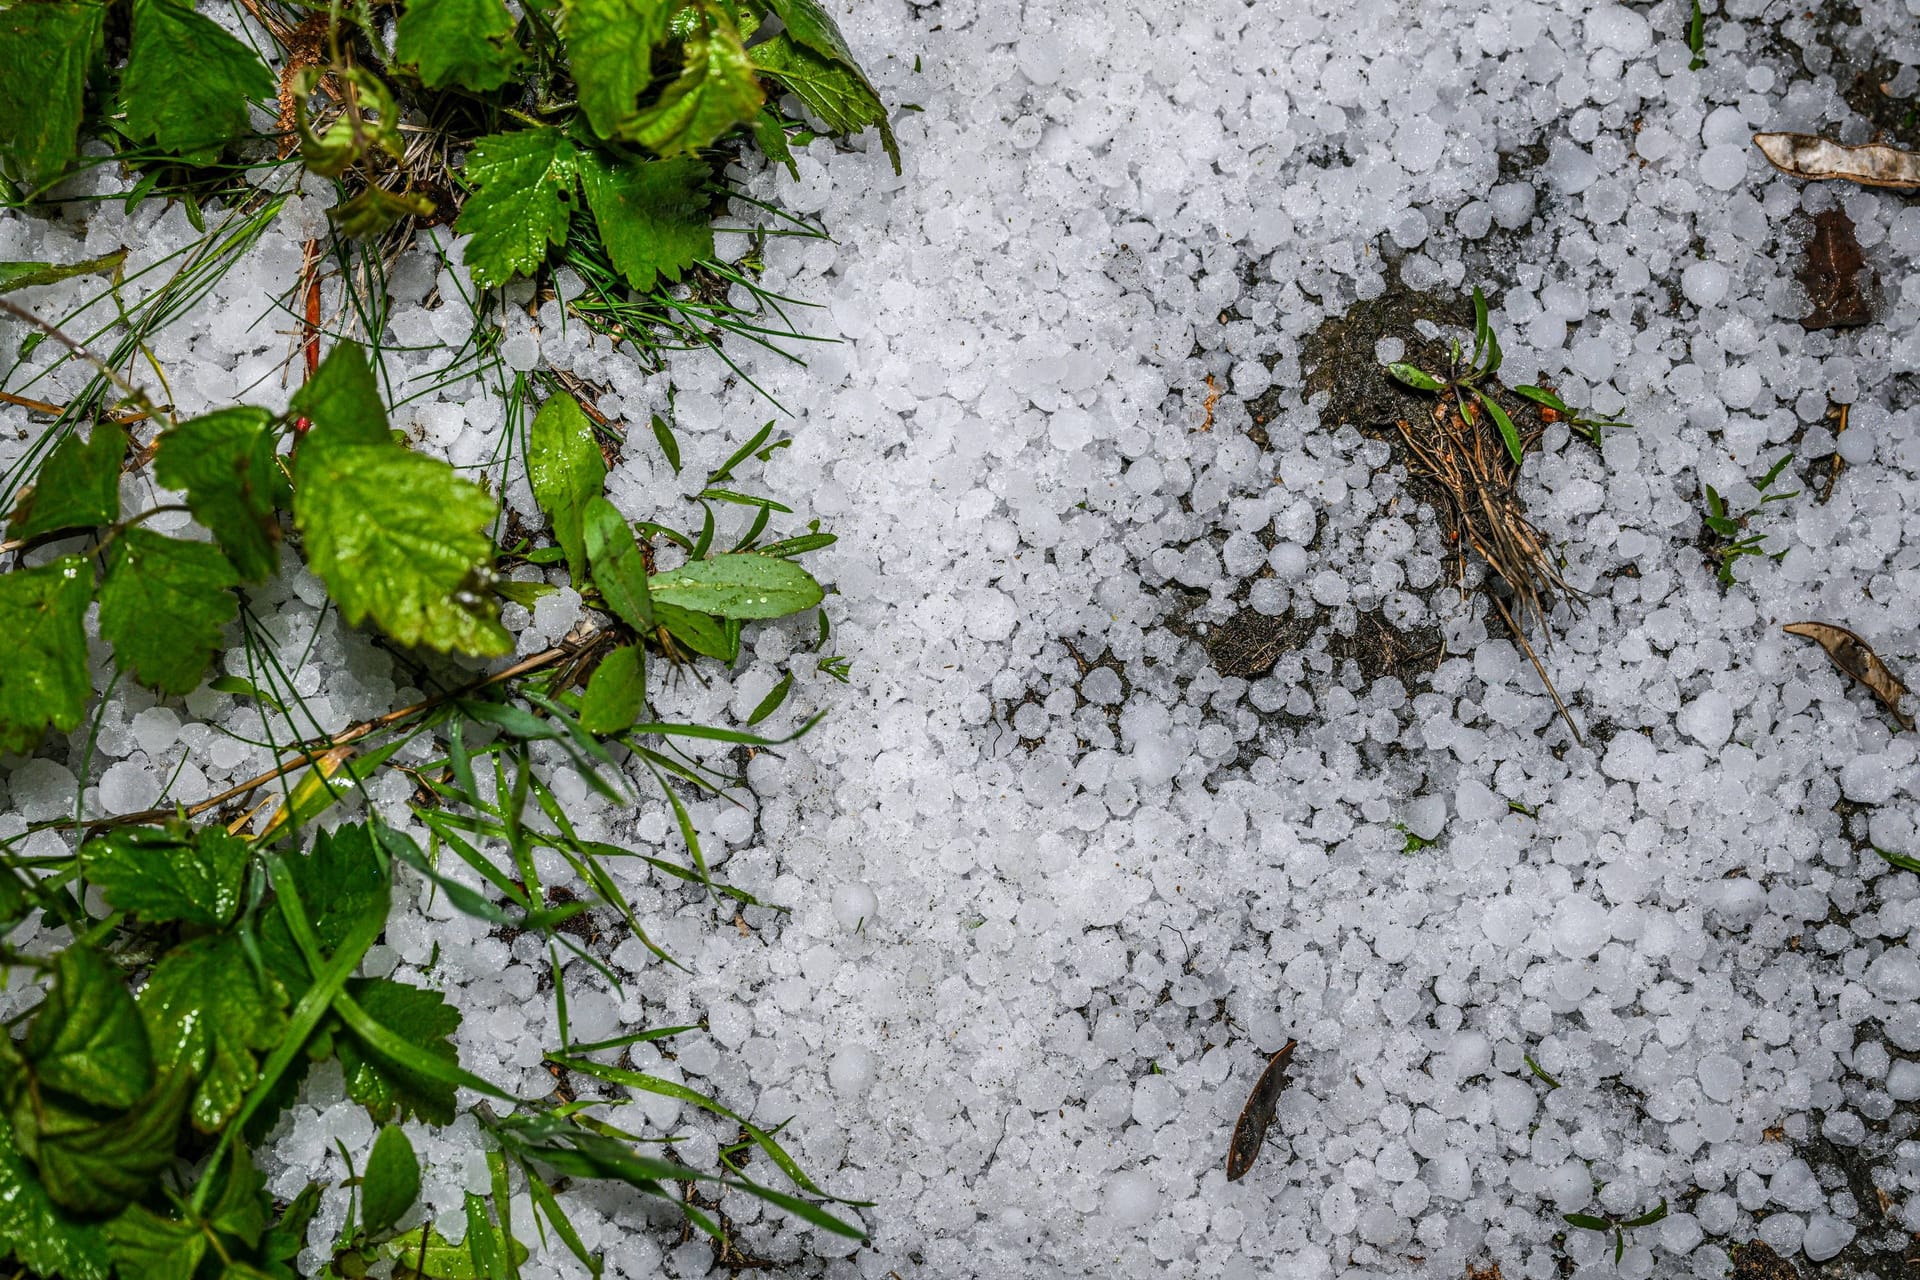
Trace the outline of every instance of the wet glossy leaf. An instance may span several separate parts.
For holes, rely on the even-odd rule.
[[[715,251],[705,186],[711,169],[705,162],[693,158],[615,163],[596,152],[580,157],[585,192],[612,264],[636,290],[652,290],[660,279],[678,283],[684,271]]]
[[[109,549],[107,573],[100,591],[99,623],[102,636],[114,645],[116,663],[141,683],[171,696],[182,696],[194,690],[221,647],[226,625],[238,615],[237,576],[228,559],[212,544],[165,537],[143,528],[126,529]]]
[[[584,533],[584,515],[587,505],[602,494],[607,468],[588,418],[570,394],[558,392],[542,405],[529,430],[528,474],[536,501],[549,518],[555,538],[565,552],[574,581],[583,584],[590,580]]]
[[[523,57],[513,38],[515,21],[501,0],[409,0],[396,25],[394,53],[397,60],[417,65],[423,84],[436,89],[455,84],[477,91],[494,90],[508,81]]]
[[[362,1178],[361,1193],[361,1227],[376,1236],[389,1230],[417,1199],[421,1184],[419,1164],[407,1135],[398,1127],[387,1125],[377,1135]]]
[[[231,922],[240,904],[250,853],[249,845],[214,826],[191,832],[149,827],[133,827],[112,831],[83,845],[80,852],[87,880],[99,888],[113,907],[136,915],[150,923],[179,921],[207,929],[221,929]]]
[[[92,595],[93,572],[81,557],[67,556],[43,566],[0,574],[0,625],[13,643],[6,663],[0,663],[0,750],[25,752],[37,745],[48,727],[67,732],[79,724],[92,691],[88,671],[84,616]]]
[[[64,171],[75,155],[87,78],[101,52],[105,5],[84,0],[44,0],[38,3],[15,3],[0,11],[0,155],[5,157],[7,171],[35,187],[50,182]]]
[[[185,422],[161,435],[154,463],[155,476],[162,485],[185,491],[194,519],[213,534],[243,580],[261,581],[276,571],[281,530],[275,515],[276,498],[284,481],[277,466],[272,416],[260,408],[234,407]]]
[[[226,143],[248,133],[248,102],[273,98],[276,82],[250,47],[182,0],[132,0],[132,48],[121,88],[129,135],[152,141],[196,164],[214,159]]]
[[[765,96],[732,17],[717,0],[701,0],[699,27],[683,42],[683,64],[679,75],[649,104],[622,125],[621,136],[639,142],[665,157],[704,149],[737,125],[749,123],[758,115]]]
[[[261,986],[243,944],[231,935],[210,935],[181,944],[160,961],[138,998],[157,1065],[163,1070],[184,1069],[196,1079],[191,1110],[195,1127],[213,1133],[231,1119],[258,1078],[257,1055],[276,1046],[286,1024],[275,997]]]
[[[645,563],[631,529],[615,507],[603,497],[594,497],[583,512],[585,543],[594,583],[611,610],[638,633],[652,630],[654,622]]]
[[[815,606],[825,595],[814,577],[790,559],[753,553],[732,553],[695,561],[651,577],[649,584],[654,601],[723,618],[748,620],[783,617]]]
[[[33,485],[24,492],[13,510],[9,532],[12,539],[30,539],[55,531],[103,526],[118,520],[120,509],[119,484],[127,437],[121,427],[108,423],[98,423],[90,438],[83,440],[76,431],[65,436],[41,465]]]
[[[645,704],[646,684],[644,657],[639,645],[627,645],[609,651],[596,667],[588,682],[580,709],[580,724],[587,732],[598,734],[618,734],[631,727],[640,716]]]
[[[563,31],[582,107],[594,131],[604,140],[630,136],[640,94],[652,81],[652,51],[667,38],[669,21],[678,6],[677,0],[563,0]]]

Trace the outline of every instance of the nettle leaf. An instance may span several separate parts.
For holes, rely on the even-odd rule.
[[[7,161],[7,171],[38,187],[61,175],[75,155],[86,80],[101,51],[105,6],[88,0],[28,0],[0,10],[0,153]]]
[[[475,188],[456,219],[455,231],[472,237],[463,257],[480,288],[498,287],[516,274],[531,274],[542,264],[550,247],[564,243],[575,205],[578,164],[575,148],[560,132],[547,129],[531,129],[479,139],[468,155],[464,175]]]
[[[752,49],[753,65],[776,78],[808,107],[832,133],[852,135],[871,125],[879,130],[884,148],[896,173],[902,171],[899,153],[883,101],[855,65],[822,54],[796,41],[791,34],[784,32]]]
[[[105,1234],[99,1223],[77,1219],[55,1203],[19,1150],[11,1126],[0,1123],[0,1256],[10,1256],[39,1276],[60,1276],[67,1280],[109,1280],[113,1267]]]
[[[365,826],[352,824],[321,832],[306,856],[289,858],[286,866],[321,951],[329,956],[361,922],[372,916],[385,919],[390,906],[390,876]],[[294,999],[310,985],[306,963],[280,912],[267,912],[259,927],[260,951],[268,969]]]
[[[276,493],[283,482],[276,456],[272,415],[261,409],[243,406],[226,409],[182,423],[160,436],[154,463],[155,477],[162,486],[185,491],[193,518],[213,534],[244,581],[261,581],[278,568],[277,545],[282,534],[275,513]]]
[[[725,9],[712,0],[704,0],[700,7],[701,25],[683,42],[683,69],[654,102],[636,113],[621,131],[621,136],[641,143],[664,157],[703,149],[736,126],[754,121],[764,102],[764,93],[737,27]]]
[[[812,575],[788,558],[751,553],[733,553],[693,562],[650,578],[649,585],[653,600],[718,617],[747,620],[783,617],[812,607],[822,600],[824,592]]]
[[[29,539],[60,530],[97,527],[117,521],[120,512],[119,481],[128,438],[118,425],[99,423],[85,441],[75,432],[69,433],[54,449],[41,467],[33,485],[23,493],[13,511],[9,533],[13,539]]]
[[[408,1060],[393,1057],[365,1043],[355,1032],[344,1028],[336,1033],[336,1048],[345,1076],[348,1096],[367,1107],[377,1121],[402,1120],[411,1114],[436,1125],[451,1124],[455,1116],[456,1085]],[[461,1015],[440,993],[390,979],[360,979],[348,983],[346,991],[366,1015],[410,1046],[409,1058],[424,1057],[457,1066],[457,1052],[449,1037],[460,1027]]]
[[[196,1128],[213,1133],[232,1119],[258,1078],[256,1054],[275,1047],[285,1030],[285,1020],[275,1000],[263,988],[241,941],[230,934],[196,938],[165,955],[137,997],[158,1066],[165,1070],[185,1069],[198,1082],[193,1094],[192,1118]]]
[[[123,1275],[144,1277],[148,1280],[191,1280],[206,1251],[208,1240],[199,1224],[161,1216],[140,1205],[134,1205],[106,1224],[105,1233],[115,1263]]]
[[[479,92],[498,88],[510,78],[524,56],[513,40],[515,21],[501,0],[409,0],[396,25],[395,59],[417,65],[424,85],[435,90],[454,83]]]
[[[530,427],[527,466],[534,497],[548,517],[556,540],[561,545],[576,584],[588,581],[588,563],[583,532],[584,512],[588,503],[602,494],[607,468],[590,422],[573,397],[561,391],[544,402]]]
[[[99,888],[113,907],[137,915],[151,924],[178,920],[201,928],[222,929],[232,921],[240,906],[250,854],[249,844],[213,826],[192,833],[148,827],[118,830],[88,842],[79,850],[87,880]]]
[[[652,81],[652,51],[666,40],[678,0],[563,0],[563,29],[579,102],[596,134],[605,139],[629,137],[639,95]]]
[[[696,158],[616,163],[597,153],[583,153],[581,167],[587,199],[613,264],[636,290],[651,290],[660,277],[676,283],[686,269],[714,253],[714,237],[705,189],[710,167]]]
[[[20,1054],[46,1086],[98,1107],[121,1109],[133,1106],[153,1085],[154,1067],[148,1041],[123,972],[93,948],[75,944],[58,953],[52,964],[53,984],[19,1047]]]
[[[326,361],[342,371],[332,379],[310,381],[300,404],[312,424],[297,458],[294,511],[312,569],[324,581],[349,625],[371,618],[401,643],[489,657],[510,651],[513,643],[482,595],[494,548],[485,531],[497,511],[486,491],[459,477],[450,465],[392,442],[383,413],[368,413],[379,401],[365,358],[357,345],[343,344]]]
[[[380,1234],[390,1229],[418,1198],[421,1182],[419,1164],[411,1143],[404,1131],[389,1124],[379,1131],[368,1159],[361,1186],[361,1227],[369,1233]]]
[[[150,139],[194,164],[213,160],[228,142],[248,132],[248,103],[275,96],[274,77],[250,48],[211,19],[199,14],[185,0],[133,0],[133,30],[129,60],[122,84],[128,134],[137,139]]]
[[[78,726],[90,694],[84,616],[92,595],[92,568],[81,557],[67,556],[40,567],[0,574],[0,623],[14,646],[5,663],[0,663],[0,750],[24,753],[37,745],[48,726],[64,732]]]
[[[131,1109],[101,1122],[93,1110],[76,1111],[48,1103],[44,1097],[28,1119],[17,1106],[12,1119],[24,1152],[34,1161],[47,1192],[57,1204],[79,1213],[102,1216],[115,1214],[148,1191],[159,1173],[176,1161],[176,1142],[194,1082],[182,1071],[163,1079]]]
[[[194,690],[221,646],[225,625],[238,615],[237,576],[227,558],[214,545],[165,537],[142,528],[127,528],[109,549],[107,573],[101,588],[99,624],[102,636],[114,645],[116,663],[146,685],[168,695],[181,696]]]
[[[612,734],[624,732],[635,723],[644,708],[646,687],[644,657],[638,644],[614,648],[604,656],[590,677],[582,700],[579,716],[581,727],[592,734]]]
[[[610,609],[633,629],[643,633],[651,629],[654,624],[645,563],[631,529],[615,507],[603,497],[594,497],[584,510],[584,539],[594,583]]]

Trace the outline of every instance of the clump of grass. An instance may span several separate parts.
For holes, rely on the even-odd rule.
[[[1768,504],[1785,501],[1800,495],[1799,489],[1783,492],[1768,492],[1794,459],[1789,453],[1779,458],[1764,474],[1752,480],[1759,500],[1740,513],[1732,512],[1725,498],[1711,484],[1703,484],[1706,510],[1703,520],[1707,530],[1717,538],[1708,553],[1717,565],[1716,576],[1725,587],[1734,584],[1734,567],[1742,558],[1763,556],[1777,562],[1787,554],[1787,547],[1771,553],[1763,548],[1769,534],[1751,531],[1752,521],[1761,514]]]

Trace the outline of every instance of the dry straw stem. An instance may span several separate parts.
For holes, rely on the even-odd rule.
[[[1583,740],[1577,727],[1524,630],[1530,624],[1547,637],[1547,604],[1556,591],[1572,597],[1580,594],[1564,581],[1541,537],[1528,518],[1512,482],[1512,467],[1506,446],[1481,414],[1470,421],[1452,401],[1442,398],[1427,416],[1425,429],[1418,430],[1405,418],[1396,422],[1403,439],[1418,465],[1447,492],[1453,507],[1460,557],[1458,577],[1464,581],[1466,548],[1472,548],[1509,590],[1515,609],[1510,609],[1496,587],[1488,593],[1516,642],[1523,648],[1577,743]]]
[[[1769,162],[1791,176],[1812,181],[1840,179],[1871,186],[1899,189],[1920,189],[1920,154],[1883,144],[1846,145],[1811,134],[1775,132],[1753,134],[1754,143]]]

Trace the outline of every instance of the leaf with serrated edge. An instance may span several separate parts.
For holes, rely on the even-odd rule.
[[[37,745],[48,726],[64,732],[78,726],[92,691],[87,666],[87,642],[83,624],[94,578],[90,566],[81,557],[67,556],[38,568],[0,573],[0,625],[14,646],[0,669],[0,750],[25,752]]]
[[[122,1276],[139,1276],[144,1280],[191,1280],[208,1246],[207,1234],[197,1223],[162,1217],[141,1205],[134,1205],[106,1224],[105,1232],[113,1258]]]
[[[112,1267],[106,1235],[99,1223],[75,1217],[55,1204],[19,1150],[10,1126],[0,1123],[0,1256],[10,1255],[39,1276],[59,1275],[66,1280],[109,1280]]]
[[[22,495],[15,507],[9,531],[12,538],[24,540],[65,529],[98,527],[116,521],[120,512],[119,481],[128,438],[119,426],[100,422],[86,441],[74,431],[61,440],[41,467],[32,487]]]
[[[123,671],[130,671],[141,683],[168,695],[181,696],[193,691],[220,648],[226,624],[238,615],[237,576],[227,558],[213,544],[169,538],[141,528],[126,529],[109,549],[109,567],[100,591],[99,623],[102,636],[114,645],[116,662]]]
[[[463,256],[479,288],[497,287],[516,275],[531,275],[545,259],[548,249],[565,241],[575,205],[578,165],[575,147],[555,130],[531,129],[479,139],[469,154],[464,174],[475,189],[463,206],[455,225],[456,232],[472,237]]]
[[[585,505],[602,493],[607,469],[590,422],[572,396],[562,391],[548,399],[536,415],[530,429],[527,466],[534,497],[548,517],[556,540],[564,551],[575,583],[584,583],[589,579],[583,529]]]
[[[239,908],[251,852],[247,843],[214,826],[190,834],[183,830],[135,827],[112,831],[83,845],[79,853],[87,880],[102,891],[109,904],[151,923],[178,921],[205,929],[221,929],[231,922]]]
[[[248,133],[248,103],[274,96],[274,77],[249,47],[181,0],[132,0],[133,30],[130,55],[122,86],[128,132],[198,164],[214,159],[226,143]]]
[[[84,0],[44,0],[38,3],[16,3],[0,11],[0,154],[6,158],[8,171],[36,187],[60,176],[74,156],[82,117],[86,80],[101,50],[105,5]]]
[[[37,1165],[43,1185],[56,1203],[81,1214],[111,1216],[149,1191],[158,1175],[175,1161],[180,1125],[194,1083],[188,1074],[180,1071],[163,1079],[131,1109],[101,1121],[93,1110],[73,1111],[42,1098],[30,1122],[34,1126],[33,1141],[23,1149]],[[13,1118],[16,1134],[26,1145],[28,1131],[17,1106]]]
[[[636,644],[613,649],[602,659],[589,679],[580,710],[580,725],[589,732],[597,734],[618,734],[631,727],[641,714],[645,701],[645,673],[644,656]]]
[[[476,91],[494,90],[511,78],[523,55],[513,40],[515,21],[500,0],[409,0],[396,25],[395,59],[417,65],[424,85],[435,90],[454,83]]]
[[[704,187],[710,172],[706,162],[690,158],[614,164],[595,152],[582,155],[582,173],[587,199],[612,262],[635,290],[651,290],[660,277],[676,283],[686,269],[714,253],[714,237]]]
[[[810,50],[784,33],[755,47],[751,56],[756,67],[776,77],[817,116],[830,132],[852,135],[869,126],[876,127],[896,174],[902,170],[897,146],[884,105],[860,71]]]
[[[747,620],[783,617],[815,606],[823,597],[822,589],[810,573],[789,559],[752,553],[734,553],[696,561],[651,577],[649,584],[653,600],[719,617]]]
[[[703,149],[738,125],[752,122],[764,104],[764,94],[734,21],[720,5],[708,0],[701,7],[703,25],[683,43],[684,61],[681,72],[652,103],[637,114],[622,135],[639,142],[665,157]]]
[[[400,1120],[412,1113],[434,1124],[450,1124],[455,1116],[456,1087],[367,1047],[352,1031],[339,1031],[335,1044],[345,1075],[348,1096],[366,1106],[377,1121]],[[360,979],[347,984],[347,993],[372,1020],[406,1041],[413,1050],[451,1064],[457,1063],[457,1053],[449,1038],[460,1027],[461,1015],[440,993],[389,979]]]
[[[213,1133],[231,1119],[258,1078],[257,1053],[273,1048],[284,1028],[284,1017],[258,981],[244,947],[236,937],[216,935],[196,939],[172,950],[161,961],[137,998],[159,1066],[164,1070],[184,1068],[198,1081],[191,1106],[195,1127]]]
[[[123,1109],[132,1106],[152,1085],[154,1076],[152,1055],[124,974],[95,949],[77,944],[60,952],[53,961],[53,987],[35,1014],[19,1052],[45,1085],[97,1107]]]
[[[668,36],[669,22],[678,5],[676,0],[563,0],[563,31],[581,105],[594,131],[605,140],[627,136],[640,93],[652,80],[652,53]]]
[[[156,480],[168,488],[186,491],[188,505],[196,521],[211,532],[243,580],[258,581],[271,575],[278,566],[277,545],[281,536],[274,503],[278,477],[272,415],[265,410],[243,406],[221,410],[180,424],[160,437],[154,463]]]

